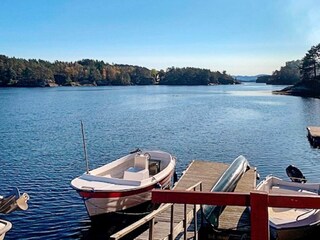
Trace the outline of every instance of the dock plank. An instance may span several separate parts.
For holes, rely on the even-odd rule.
[[[310,127],[307,127],[308,134],[307,135],[309,141],[312,147],[316,148],[320,148],[320,127],[312,126],[308,126]]]

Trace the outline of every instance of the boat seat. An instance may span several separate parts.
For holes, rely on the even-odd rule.
[[[134,168],[141,169],[141,170],[144,169],[148,169],[148,157],[149,159],[148,155],[137,154],[134,158]]]
[[[134,166],[127,169],[124,173],[123,179],[130,180],[141,180],[145,179],[149,177],[148,163],[149,157],[148,155],[138,154],[134,157]]]
[[[128,180],[134,180],[139,181],[145,179],[149,177],[149,170],[147,169],[143,169],[132,167],[131,167],[127,169],[124,173],[123,179]]]

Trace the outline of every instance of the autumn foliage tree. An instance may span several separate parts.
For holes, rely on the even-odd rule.
[[[109,64],[102,61],[88,59],[84,59],[74,62],[70,62],[56,61],[52,63],[47,61],[33,59],[27,60],[23,59],[11,58],[0,54],[0,86],[5,87],[37,87],[54,86],[58,85],[63,86],[85,85],[96,86],[121,85],[151,85],[156,84],[179,85],[197,85],[220,84],[233,84],[235,81],[231,76],[225,73],[215,72],[206,69],[190,68],[169,68],[166,72],[162,70],[150,69],[144,67],[119,64]]]

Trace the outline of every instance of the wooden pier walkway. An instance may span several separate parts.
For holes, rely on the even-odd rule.
[[[185,190],[200,182],[202,183],[202,192],[208,192],[223,173],[227,169],[229,165],[224,163],[194,160],[190,164],[174,187],[175,190]],[[152,234],[153,239],[169,239],[170,232],[170,228],[174,229],[174,239],[179,239],[184,237],[184,204],[175,204],[173,210],[174,219],[171,222],[172,209],[168,203],[165,210],[155,216],[154,220],[154,226]],[[242,232],[250,232],[249,212],[247,211],[245,207],[227,206],[220,217],[218,229],[227,229],[238,230]],[[238,184],[235,191],[240,192],[250,192],[256,185],[256,173],[255,169],[251,169],[246,172]],[[193,205],[187,205],[187,235],[185,239],[189,239],[194,237],[193,211],[194,207]],[[142,240],[149,239],[150,230],[145,231],[134,239]],[[199,217],[197,223],[197,230],[199,230],[200,224],[200,217]],[[146,223],[150,220],[146,218],[145,220],[141,219]],[[197,206],[198,211],[201,206]],[[198,186],[196,191],[200,190]],[[199,211],[198,212],[198,216],[200,216]],[[115,237],[114,239],[119,239]]]
[[[320,147],[320,127],[314,126],[308,126],[307,129],[308,134],[307,135],[309,141],[311,145],[311,146],[315,148]]]

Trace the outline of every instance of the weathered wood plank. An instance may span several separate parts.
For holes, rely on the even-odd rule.
[[[309,126],[308,128],[307,126],[308,133],[309,133],[311,137],[319,138],[320,136],[320,127],[313,126]]]

